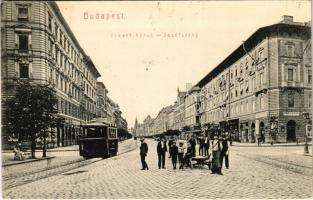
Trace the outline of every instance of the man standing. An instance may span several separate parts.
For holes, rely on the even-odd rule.
[[[199,138],[199,155],[203,156],[204,144],[204,138],[202,134],[201,135]]]
[[[205,156],[209,156],[209,152],[208,151],[210,146],[208,134],[206,134],[204,141],[204,148]]]
[[[171,145],[170,150],[172,158],[173,169],[176,169],[177,160],[178,152],[178,146],[177,148],[176,143],[174,140],[172,143],[172,147]]]
[[[171,149],[172,143],[173,142],[172,137],[170,140],[169,138],[168,145],[169,149]],[[169,151],[169,158],[171,158],[172,154],[171,155],[171,151]]]
[[[228,139],[227,135],[225,139],[225,136],[222,140],[222,149],[220,154],[220,158],[221,168],[223,165],[223,161],[225,156],[225,165],[227,170],[229,167],[229,150]]]
[[[157,145],[158,161],[158,166],[160,170],[161,166],[163,167],[161,168],[165,168],[165,155],[167,150],[166,143],[164,140],[164,138],[161,138],[158,143]]]
[[[144,138],[141,138],[140,154],[141,158],[142,168],[141,170],[145,170],[145,169],[149,170],[148,166],[145,160],[146,155],[147,157],[148,149],[148,145],[145,143]]]
[[[195,157],[196,153],[196,140],[195,140],[193,135],[191,135],[191,139],[189,141],[191,148],[192,153],[192,157]]]
[[[178,152],[178,156],[180,165],[179,169],[182,169],[184,164],[183,160],[184,154],[185,149],[184,144],[183,142],[179,142]]]

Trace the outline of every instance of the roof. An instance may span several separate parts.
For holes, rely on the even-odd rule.
[[[96,126],[100,127],[98,126],[102,127],[109,126],[114,126],[114,125],[107,122],[105,118],[97,118],[95,119],[94,119],[88,122],[89,123],[82,124],[82,126],[87,127],[92,127]]]
[[[97,78],[101,76],[101,75],[95,66],[93,62],[89,56],[85,56],[84,61],[85,62],[87,66],[89,66],[91,71],[93,72],[96,77]]]
[[[295,23],[297,22],[290,23],[280,22],[278,23],[273,25],[267,26],[260,28],[248,38],[245,42],[243,48],[243,44],[241,45],[236,49],[210,72],[202,79],[195,85],[199,86],[201,88],[209,82],[215,77],[234,63],[246,54],[244,48],[248,51],[252,50],[257,44],[265,38],[271,33],[280,33],[292,31],[300,33],[303,33],[306,37],[310,37],[311,33],[310,27],[301,23]]]
[[[96,85],[100,85],[104,88],[106,88],[103,82],[99,81],[95,82],[98,84]]]
[[[200,91],[200,87],[197,85],[193,86],[187,93],[188,94],[190,94],[194,92]]]

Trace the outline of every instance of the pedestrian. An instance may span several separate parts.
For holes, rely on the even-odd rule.
[[[184,144],[183,142],[179,142],[178,153],[178,157],[180,166],[179,169],[182,169],[183,167],[184,161],[183,163],[184,153],[185,149]]]
[[[169,150],[171,148],[173,140],[171,139],[169,139],[168,144]],[[169,151],[169,158],[171,158],[172,154],[171,155],[171,151]]]
[[[21,146],[20,148],[21,145],[18,143],[17,143],[14,148],[13,150],[14,154],[14,160],[20,160],[20,161],[25,159],[25,158],[21,150]]]
[[[215,133],[214,138],[212,142],[212,149],[211,147],[212,153],[212,165],[211,169],[213,175],[214,174],[216,173],[222,175],[220,159],[220,154],[221,148],[217,133]]]
[[[257,139],[258,146],[261,146],[261,143],[262,139],[260,134],[258,134]]]
[[[191,146],[189,146],[188,148],[187,146],[187,151],[185,155],[184,154],[182,169],[185,164],[187,167],[191,167],[191,160],[193,152]]]
[[[176,169],[177,160],[178,152],[178,146],[177,148],[176,143],[174,140],[171,145],[172,145],[170,148],[170,150],[172,158],[173,169]]]
[[[196,153],[196,140],[195,140],[193,135],[191,135],[191,137],[189,141],[191,148],[191,153],[192,157],[195,157]]]
[[[203,144],[204,148],[204,152],[205,156],[209,156],[209,152],[210,142],[208,135],[207,133],[204,139],[204,146]]]
[[[163,168],[165,168],[165,157],[167,150],[166,142],[165,142],[164,138],[161,138],[158,143],[157,145],[158,161],[158,166],[160,170],[161,166]]]
[[[229,167],[229,145],[230,147],[229,143],[229,139],[226,135],[226,137],[223,137],[222,142],[222,147],[220,155],[221,168],[223,165],[223,161],[225,156],[225,165],[227,170]]]
[[[141,158],[142,168],[141,170],[145,170],[145,169],[149,170],[148,166],[145,160],[146,157],[148,152],[148,147],[147,143],[146,143],[144,138],[141,138],[140,154]]]
[[[203,156],[204,152],[203,154],[204,148],[204,138],[202,134],[199,138],[199,155]]]

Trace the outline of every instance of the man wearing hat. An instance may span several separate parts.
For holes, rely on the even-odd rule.
[[[165,138],[161,138],[158,143],[157,145],[158,161],[158,166],[160,170],[161,166],[163,167],[161,168],[165,168],[165,155],[167,151],[167,148],[166,143],[164,139]]]
[[[142,167],[141,171],[142,170],[146,170],[145,169],[149,170],[148,166],[145,160],[146,155],[147,157],[148,150],[148,146],[146,142],[145,144],[144,138],[141,138],[140,141],[141,141],[140,152]]]
[[[176,169],[177,160],[178,152],[178,147],[176,145],[176,141],[173,141],[172,143],[172,147],[171,145],[170,149],[172,160],[173,169]]]

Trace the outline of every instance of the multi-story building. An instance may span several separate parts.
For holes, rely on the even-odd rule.
[[[96,97],[97,95],[96,108],[96,117],[105,118],[107,117],[106,101],[107,97],[108,91],[105,86],[103,82],[97,82],[97,88],[96,93],[97,91]]]
[[[100,77],[100,74],[96,68],[94,64],[90,58],[85,56],[83,62],[83,67],[82,71],[83,81],[84,92],[83,103],[83,116],[85,121],[90,121],[90,120],[95,118],[96,116],[96,112],[97,94],[96,96],[97,90],[97,78]]]
[[[166,123],[165,121],[166,127],[166,131],[170,130],[174,130],[174,120],[175,112],[174,114],[175,105],[175,103],[173,106],[169,106],[171,107],[167,110],[166,117]]]
[[[199,132],[200,130],[200,118],[198,113],[199,103],[199,96],[200,88],[197,86],[193,86],[191,89],[186,92],[185,99],[185,123],[184,121],[185,126],[187,126],[191,132]]]
[[[178,88],[177,93],[177,100],[175,101],[174,108],[174,119],[173,130],[177,130],[181,131],[182,129],[185,125],[185,100],[186,92],[181,92]]]
[[[218,123],[223,127],[236,134],[236,139],[245,142],[254,142],[257,137],[263,138],[267,142],[274,140],[278,142],[299,141],[303,140],[305,132],[306,122],[302,113],[311,113],[311,107],[312,95],[311,86],[312,82],[311,55],[311,48],[310,44],[311,32],[310,23],[302,23],[294,22],[292,16],[283,16],[283,20],[276,24],[260,28],[254,33],[241,45],[236,49],[196,85],[201,88],[200,96],[202,112],[200,114],[202,124],[209,123]]]
[[[151,132],[153,132],[153,127],[151,127],[151,124],[153,120],[149,114],[144,120],[142,126],[143,124],[144,134],[146,136],[150,136]]]
[[[168,106],[163,108],[162,108],[160,112],[159,112],[157,116],[154,120],[154,128],[155,134],[161,134],[167,131],[168,130],[167,127],[168,126],[167,119],[168,118],[167,115],[172,106]]]
[[[48,84],[54,86],[58,100],[58,115],[64,120],[59,126],[50,129],[56,133],[56,142],[57,146],[64,146],[74,144],[77,138],[80,128],[81,123],[88,121],[96,117],[97,78],[101,76],[93,62],[80,45],[61,13],[56,3],[52,1],[4,1],[1,5],[1,33],[2,55],[1,77],[2,81],[2,101],[14,95],[14,88],[21,81],[27,81],[37,84]],[[6,129],[6,125],[3,123],[2,133],[4,144],[4,148],[9,135]],[[9,109],[2,106],[2,119],[6,119],[6,110]]]

